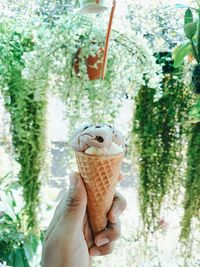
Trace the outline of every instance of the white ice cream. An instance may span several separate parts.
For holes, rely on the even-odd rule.
[[[86,154],[95,155],[102,155],[100,156],[105,155],[110,156],[119,154],[123,152],[124,150],[125,149],[121,146],[116,144],[117,143],[112,142],[111,146],[103,148],[93,147],[89,147],[85,152]]]
[[[120,153],[124,151],[125,149],[124,138],[122,134],[115,128],[107,124],[99,124],[91,125],[87,124],[80,127],[74,135],[72,139],[72,148],[76,151],[85,152],[86,154],[99,155],[115,155]]]

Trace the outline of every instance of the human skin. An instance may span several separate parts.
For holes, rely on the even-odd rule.
[[[110,254],[114,247],[114,241],[118,239],[120,235],[120,224],[119,217],[126,207],[126,199],[118,193],[116,193],[113,202],[113,204],[108,214],[108,221],[107,228],[93,237],[90,227],[86,211],[87,199],[86,191],[82,180],[78,172],[70,175],[70,188],[67,195],[63,198],[57,207],[53,218],[49,226],[44,240],[42,256],[42,267],[92,267],[92,257]],[[118,178],[121,179],[122,175]]]

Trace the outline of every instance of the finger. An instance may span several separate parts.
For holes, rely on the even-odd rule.
[[[88,248],[92,247],[93,243],[94,245],[93,237],[91,229],[88,218],[87,217],[87,212],[85,215],[84,222],[83,231],[84,235]]]
[[[95,256],[104,256],[109,254],[113,251],[114,247],[114,242],[110,242],[110,243],[104,245],[100,247],[95,246],[95,245],[91,247],[90,251],[89,249],[90,256],[94,257]]]
[[[107,228],[101,232],[97,234],[94,241],[96,246],[99,247],[100,247],[108,243],[112,242],[116,240],[120,237],[121,233],[121,225],[119,221],[115,224],[109,223]]]
[[[112,223],[116,223],[118,221],[119,217],[124,210],[126,209],[127,203],[125,198],[118,192],[116,192],[113,202],[113,204],[108,214],[108,220]]]

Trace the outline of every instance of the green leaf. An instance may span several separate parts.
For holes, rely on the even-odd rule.
[[[188,8],[185,13],[184,18],[184,25],[188,25],[186,24],[193,22],[193,16],[192,12],[190,8]]]
[[[184,28],[184,31],[187,38],[192,39],[195,35],[197,31],[198,21],[192,21],[194,22],[187,23]]]
[[[195,122],[195,123],[200,121],[200,100],[198,100],[196,104],[193,106],[189,112],[188,116],[189,114],[189,117],[190,121]]]
[[[23,256],[21,252],[21,248],[20,248],[16,250],[15,253],[15,265],[13,266],[18,267],[24,267],[24,265]]]
[[[38,246],[40,241],[38,239],[35,235],[31,234],[29,238],[30,238],[30,241],[32,245],[33,252],[36,253]]]
[[[175,68],[176,68],[180,67],[182,63],[185,56],[191,53],[192,53],[192,46],[190,41],[188,41],[183,44],[179,45],[176,47],[175,48],[172,54],[172,58],[174,59],[174,64],[173,64]]]
[[[13,266],[18,267],[30,267],[29,263],[27,259],[23,248],[21,248],[21,247],[17,249],[15,253],[15,265]]]
[[[0,258],[4,261],[5,261],[8,266],[16,266],[14,264],[15,258],[15,254],[14,250],[11,250],[9,254],[5,255],[5,257],[4,258]]]
[[[33,244],[29,243],[31,241],[27,242],[25,239],[24,246],[24,251],[26,256],[29,261],[33,258],[34,254],[33,250],[32,245]]]
[[[30,236],[26,237],[26,239],[24,241],[24,251],[27,259],[30,261],[33,257],[37,250],[39,244],[39,240],[35,236],[31,234]]]
[[[6,193],[2,191],[0,191],[1,194],[0,209],[3,211],[14,221],[16,220],[16,216],[13,209],[13,200],[10,194],[8,193]]]

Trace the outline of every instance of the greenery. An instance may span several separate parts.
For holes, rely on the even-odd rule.
[[[40,181],[39,176],[43,162],[45,139],[45,123],[46,101],[46,89],[35,88],[32,83],[24,80],[22,76],[22,71],[24,64],[22,57],[23,53],[29,51],[33,50],[33,42],[29,36],[25,36],[15,30],[7,28],[2,24],[0,25],[1,51],[0,59],[1,63],[1,69],[0,73],[1,89],[5,98],[5,104],[11,116],[12,126],[12,138],[17,160],[21,164],[21,169],[19,175],[19,179],[20,183],[23,187],[23,194],[26,205],[24,210],[27,222],[27,228],[37,228],[37,210],[39,202]]]
[[[187,155],[187,163],[186,184],[186,188],[184,206],[184,210],[185,210],[182,222],[182,227],[181,236],[182,238],[187,240],[190,235],[191,230],[191,226],[193,218],[195,218],[199,219],[200,205],[199,194],[200,196],[200,166],[199,162],[200,156],[200,123],[197,123],[191,126],[191,130],[189,138],[188,150]]]
[[[139,202],[145,229],[152,233],[150,246],[139,241],[146,231],[140,232],[134,222],[128,217],[122,224],[127,230],[126,236],[119,244],[120,250],[123,243],[123,261],[107,261],[101,265],[119,264],[123,267],[133,264],[150,266],[150,259],[157,256],[161,244],[156,244],[158,230],[167,231],[167,224],[161,213],[168,199],[176,201],[179,196],[184,197],[184,203],[174,205],[178,209],[184,207],[181,237],[187,241],[191,234],[196,234],[195,222],[199,220],[199,156],[200,150],[199,123],[199,97],[192,92],[190,72],[195,60],[199,63],[199,9],[186,7],[184,31],[188,41],[183,43],[182,31],[182,12],[164,3],[145,5],[138,0],[133,3],[127,0],[127,16],[116,15],[112,30],[106,75],[105,80],[90,80],[88,73],[88,58],[99,54],[104,48],[108,14],[95,16],[83,16],[78,12],[79,4],[77,0],[51,1],[30,0],[28,5],[26,0],[10,1],[2,0],[0,4],[0,91],[4,98],[4,102],[11,119],[11,134],[16,159],[21,167],[16,181],[13,176],[0,180],[0,255],[0,261],[16,267],[39,266],[41,249],[40,234],[41,229],[38,224],[37,215],[45,217],[50,206],[48,202],[40,206],[40,196],[42,184],[41,174],[46,150],[46,123],[48,97],[60,97],[64,104],[68,126],[68,143],[72,132],[80,123],[103,122],[113,123],[118,114],[121,103],[126,99],[136,106],[130,136],[135,138],[140,169],[139,188]],[[177,42],[182,42],[173,52],[174,62],[171,57],[171,53],[158,51],[170,51]],[[130,159],[126,158],[124,166],[129,173]],[[198,252],[195,257],[188,266],[195,266]],[[151,266],[162,266],[156,262],[151,261]],[[196,104],[192,107],[194,98],[198,98]],[[3,153],[0,162],[5,163]],[[148,261],[144,260],[143,255],[148,256]],[[72,160],[70,152],[66,154]],[[184,58],[189,54],[189,61]],[[136,244],[133,250],[133,239]],[[35,263],[35,255],[39,256]],[[183,59],[188,63],[183,65]],[[75,66],[78,62],[78,72]],[[4,185],[5,179],[9,183]],[[98,68],[96,63],[93,67]]]
[[[14,178],[11,184],[9,180],[14,177],[8,175],[0,179],[1,185],[0,189],[1,199],[0,205],[1,209],[0,220],[0,233],[1,231],[0,240],[0,262],[5,262],[8,266],[23,267],[30,267],[29,262],[31,262],[37,250],[40,241],[37,236],[32,233],[24,234],[23,225],[24,220],[22,215],[23,201],[21,192],[19,190],[19,184]]]
[[[153,230],[158,226],[161,206],[166,195],[173,189],[174,193],[178,183],[180,187],[179,167],[183,157],[182,151],[184,144],[184,130],[183,125],[187,115],[187,111],[191,101],[191,94],[189,89],[182,83],[182,69],[178,70],[174,69],[169,53],[162,53],[157,55],[159,63],[163,65],[163,69],[165,73],[162,84],[162,96],[156,100],[156,90],[145,86],[141,88],[136,99],[136,107],[133,132],[137,135],[136,143],[139,154],[140,176],[140,187],[139,185],[141,211],[144,222],[147,227]]]
[[[200,218],[198,217],[199,209],[199,194],[200,190],[199,177],[200,176],[199,169],[199,132],[200,110],[200,103],[198,94],[200,93],[200,74],[199,70],[200,58],[200,2],[196,1],[198,8],[188,7],[185,12],[184,21],[184,29],[185,35],[189,40],[185,43],[180,45],[175,48],[173,56],[174,56],[174,66],[178,67],[182,64],[183,60],[186,55],[192,55],[196,62],[195,66],[192,73],[192,79],[193,89],[196,94],[196,103],[191,106],[188,113],[189,117],[189,121],[191,124],[191,130],[189,135],[189,139],[187,155],[187,160],[186,183],[185,188],[186,188],[184,204],[184,215],[182,221],[181,239],[186,240],[190,237],[191,232],[191,228],[192,222],[195,217]]]
[[[200,8],[198,0],[197,2],[198,8],[188,7],[187,8],[185,12],[184,19],[184,27],[185,37],[189,40],[185,42],[180,44],[176,47],[175,48],[173,52],[174,64],[175,67],[180,67],[183,62],[184,58],[187,56],[189,57],[189,61],[193,62],[196,61],[196,63],[194,67],[193,68],[191,80],[193,87],[194,92],[199,95],[200,91],[200,65],[199,67],[200,61]],[[197,100],[195,104],[191,107],[190,106],[189,116],[191,121],[196,121],[197,123],[200,119],[199,112],[200,114],[199,105],[199,99],[197,96]]]
[[[104,47],[105,37],[105,29],[100,28],[101,20],[94,23],[93,17],[87,17],[73,13],[66,15],[59,15],[53,21],[50,14],[40,15],[35,19],[26,21],[21,28],[23,17],[15,21],[11,18],[3,18],[1,22],[1,44],[2,52],[0,56],[1,65],[0,78],[0,86],[5,99],[5,104],[11,116],[12,128],[12,138],[17,160],[21,166],[19,181],[22,186],[26,205],[24,214],[27,222],[27,228],[32,228],[37,232],[37,210],[39,206],[39,195],[41,183],[39,176],[41,171],[45,148],[45,119],[47,96],[47,89],[61,96],[66,105],[66,113],[71,127],[69,131],[74,129],[77,124],[84,121],[101,122],[105,121],[112,122],[116,115],[123,97],[129,93],[133,95],[132,86],[136,90],[143,82],[143,73],[147,76],[152,87],[157,87],[160,79],[160,70],[156,63],[151,51],[142,36],[129,36],[114,29],[111,41],[106,80],[90,81],[87,72],[86,59],[90,56],[95,56],[99,50]],[[74,65],[78,54],[79,72],[75,72]]]
[[[195,104],[194,104],[190,110],[188,116],[189,114],[189,121],[192,123],[196,123],[200,121],[200,98],[198,97]]]
[[[144,5],[143,1],[135,0],[133,6],[131,2],[128,5],[128,17],[131,22],[131,27],[132,31],[136,33],[140,32],[148,41],[149,45],[150,45],[153,52],[167,51],[171,51],[177,44],[183,42],[182,23],[183,10],[175,8],[175,6],[170,4],[170,2],[165,1],[153,2],[149,5]]]
[[[107,67],[107,72],[105,80],[101,80],[91,81],[88,76],[86,62],[87,56],[95,56],[99,50],[104,47],[105,37],[105,30],[101,26],[101,20],[95,20],[91,17],[82,16],[76,13],[72,13],[64,16],[60,16],[55,22],[53,26],[47,22],[42,24],[35,33],[34,38],[35,42],[34,51],[24,53],[25,67],[23,71],[23,75],[25,79],[30,80],[37,84],[40,88],[44,86],[44,82],[47,82],[50,90],[54,93],[59,94],[66,105],[66,115],[69,120],[70,127],[74,127],[81,122],[100,122],[105,121],[112,122],[116,115],[120,105],[122,97],[131,91],[134,85],[135,91],[143,82],[143,74],[145,73],[149,78],[152,87],[156,87],[159,83],[159,69],[155,62],[152,53],[144,39],[140,36],[129,36],[114,29],[112,35],[110,42],[110,48]],[[78,56],[79,68],[78,76],[74,69],[74,65],[79,50],[80,52]],[[142,44],[140,47],[138,43]]]
[[[174,50],[173,54],[174,60],[174,66],[176,67],[180,67],[183,62],[184,57],[191,54],[195,59],[198,64],[200,61],[200,41],[198,36],[200,35],[199,19],[194,18],[192,10],[193,8],[188,8],[185,12],[184,21],[184,29],[185,35],[188,40],[188,41],[178,45]],[[198,9],[194,9],[196,11],[197,15],[200,15],[200,11]]]

